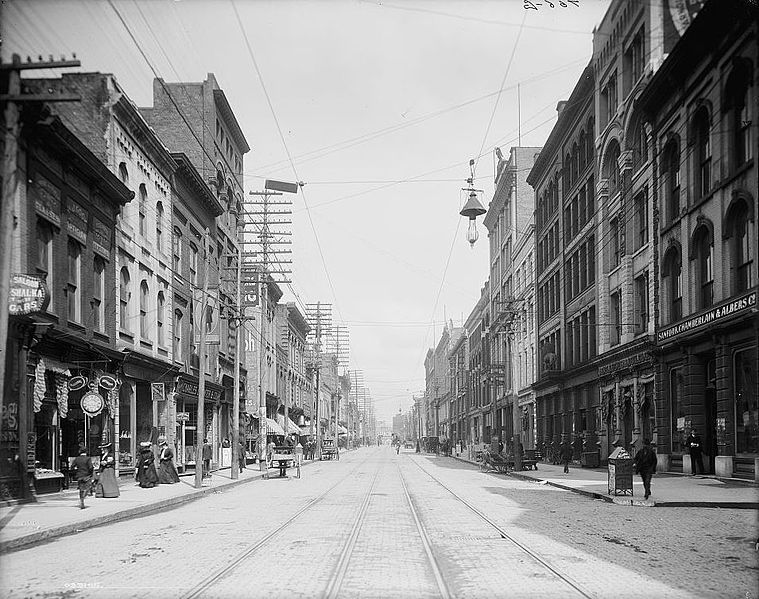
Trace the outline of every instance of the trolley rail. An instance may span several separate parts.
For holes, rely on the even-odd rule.
[[[569,576],[549,563],[539,555],[514,538],[490,518],[420,465],[417,460],[412,459],[415,465],[431,479],[490,526],[497,531],[502,538],[509,541],[538,563],[547,569],[556,577],[564,582],[581,596],[587,599],[597,599],[596,595],[586,590]],[[433,570],[436,574],[436,578],[440,572],[433,554],[428,553]],[[426,548],[429,547],[429,540],[420,522],[418,527]],[[446,590],[441,589],[441,596],[446,598],[450,596]],[[401,472],[401,477],[406,490],[405,481]],[[409,503],[411,499],[409,495]]]

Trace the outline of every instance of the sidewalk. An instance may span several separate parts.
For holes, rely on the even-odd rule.
[[[529,470],[518,472],[510,472],[508,476],[542,484],[546,484],[584,495],[589,497],[619,504],[652,507],[698,507],[752,509],[759,509],[759,486],[752,482],[739,479],[725,479],[712,476],[692,476],[675,473],[658,473],[654,475],[651,485],[652,494],[648,501],[643,499],[644,491],[640,476],[633,475],[633,496],[627,495],[612,496],[608,494],[608,471],[604,468],[584,468],[570,465],[570,473],[564,474],[562,465],[553,465],[540,462],[537,470]],[[461,457],[452,458],[479,466],[479,464]]]
[[[119,480],[120,498],[105,498],[87,497],[84,510],[80,509],[78,493],[75,482],[70,489],[57,493],[39,495],[36,502],[0,507],[0,554],[38,543],[48,539],[69,534],[100,525],[119,521],[174,507],[200,498],[210,493],[220,492],[251,481],[261,479],[262,475],[258,464],[249,464],[236,481],[231,479],[231,469],[227,468],[213,472],[210,479],[204,479],[202,489],[194,488],[195,474],[180,476],[180,482],[170,485],[161,485],[147,489],[139,487],[132,477],[123,477]]]

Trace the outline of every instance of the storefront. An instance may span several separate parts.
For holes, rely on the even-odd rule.
[[[658,452],[673,471],[683,471],[683,456],[688,454],[683,442],[692,429],[702,437],[705,468],[720,475],[753,478],[755,458],[759,457],[759,353],[756,348],[759,337],[759,319],[757,315],[757,293],[755,289],[730,299],[680,322],[657,331],[657,339],[662,351],[657,373],[657,396],[662,398],[662,407],[659,416]]]
[[[175,393],[173,394],[176,408],[175,428],[177,466],[185,470],[189,468],[195,468],[198,444],[202,445],[205,438],[214,448],[213,464],[218,465],[222,440],[219,427],[219,407],[224,389],[219,385],[206,381],[204,399],[204,434],[198,434],[198,402],[199,386],[197,378],[191,375],[181,374],[177,380]]]

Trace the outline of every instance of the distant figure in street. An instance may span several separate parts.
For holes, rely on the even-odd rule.
[[[569,473],[569,463],[572,457],[572,449],[569,443],[565,441],[561,446],[559,453],[559,457],[564,468],[563,473]]]
[[[80,509],[85,509],[84,499],[90,490],[93,473],[93,466],[91,458],[87,454],[86,446],[80,443],[79,450],[79,454],[74,460],[72,466],[78,485],[80,505]]]
[[[239,471],[242,472],[246,467],[246,447],[244,441],[241,439],[239,443],[238,454],[238,459]]]
[[[699,474],[704,474],[704,468],[702,458],[702,443],[701,438],[698,434],[695,429],[691,429],[690,433],[686,440],[686,446],[688,449],[691,459],[692,473],[694,475]]]
[[[101,452],[99,471],[99,478],[96,490],[96,496],[106,498],[117,498],[120,494],[118,483],[115,476],[115,461],[110,449],[112,443],[107,443],[100,446]]]
[[[645,492],[644,499],[648,499],[651,494],[651,489],[650,487],[652,475],[656,472],[657,458],[655,451],[652,449],[650,439],[644,439],[642,448],[635,454],[633,466],[636,473],[640,475],[643,483]]]
[[[417,439],[416,448],[416,453],[420,453],[420,443],[419,439]]]
[[[159,484],[173,484],[179,482],[179,477],[173,461],[174,454],[165,437],[161,436],[158,440],[161,453],[160,454],[160,460],[158,472]]]
[[[145,488],[152,488],[156,486],[159,480],[155,466],[155,459],[150,441],[140,442],[140,456],[137,475],[137,480],[140,487]]]
[[[203,471],[203,477],[211,477],[211,464],[213,453],[212,447],[206,438],[203,443],[202,449]]]

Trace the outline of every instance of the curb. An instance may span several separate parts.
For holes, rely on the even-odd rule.
[[[208,494],[239,485],[262,479],[262,474],[245,479],[226,482],[222,484],[193,490],[186,494],[141,506],[137,506],[113,513],[82,521],[40,531],[5,541],[0,542],[0,554],[6,553],[39,544],[51,539],[76,533],[99,526],[126,520],[141,516],[147,515],[166,508],[173,508],[201,498]]]

